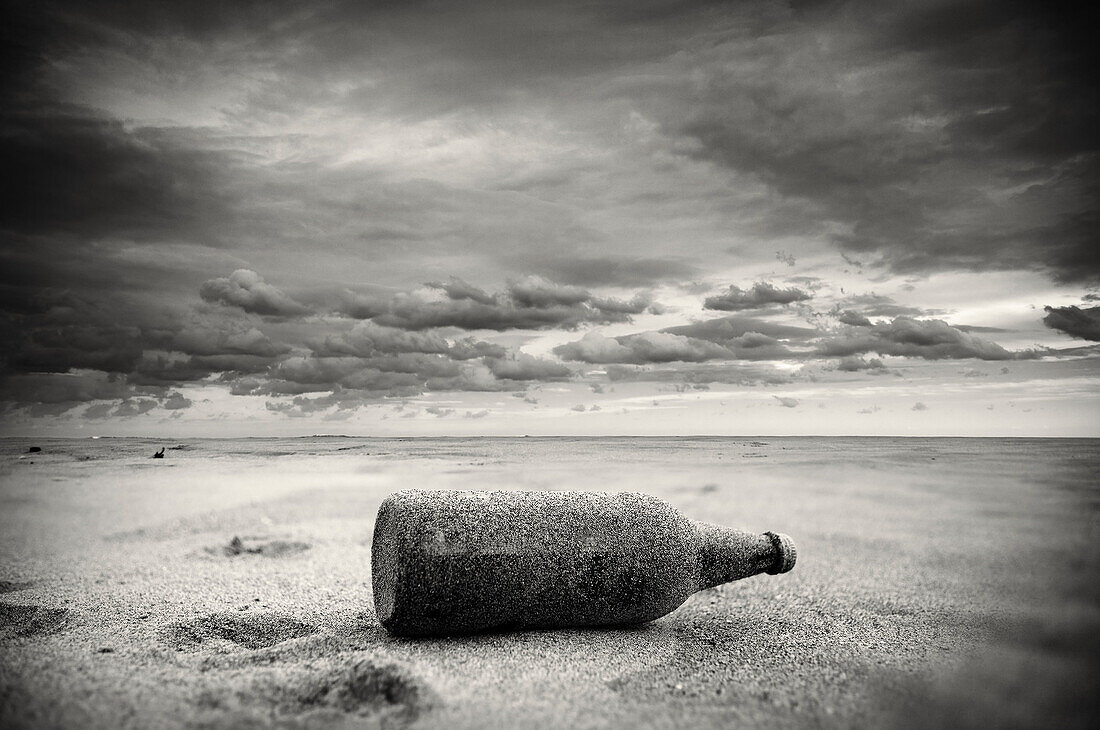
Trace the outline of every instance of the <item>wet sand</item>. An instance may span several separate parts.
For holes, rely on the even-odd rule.
[[[154,442],[115,444],[110,458],[86,458],[93,446],[40,442],[43,454],[25,454],[27,442],[5,441],[0,460],[0,725],[6,727],[674,727],[723,725],[753,727],[1092,727],[1096,720],[1095,680],[1100,652],[1100,441],[747,439],[556,442],[519,439],[420,443],[351,440],[313,450],[294,442],[242,441],[239,451],[199,440],[151,461]],[[370,539],[376,507],[389,492],[409,486],[436,488],[590,489],[644,491],[667,500],[691,518],[790,534],[799,544],[798,566],[789,574],[754,578],[702,592],[664,619],[632,630],[530,632],[420,641],[389,637],[374,618],[370,584]]]

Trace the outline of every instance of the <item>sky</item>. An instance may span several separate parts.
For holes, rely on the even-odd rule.
[[[6,2],[0,29],[0,187],[0,434],[23,436],[508,435],[835,435],[1100,436],[1100,217],[1095,12],[1060,3],[632,0],[628,2],[38,2]]]

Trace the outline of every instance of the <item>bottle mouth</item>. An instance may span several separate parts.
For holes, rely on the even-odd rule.
[[[776,558],[771,568],[766,570],[767,574],[775,575],[788,572],[794,567],[797,557],[797,550],[793,541],[788,535],[770,532],[763,533],[770,538],[773,544],[776,554]]]

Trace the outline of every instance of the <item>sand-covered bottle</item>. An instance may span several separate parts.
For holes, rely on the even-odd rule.
[[[797,553],[789,537],[772,533],[755,534],[689,519],[663,500],[637,493],[407,490],[390,495],[380,507],[373,535],[372,566],[375,608],[382,625],[393,634],[409,636],[452,635],[494,630],[635,625],[661,617],[683,604],[693,592],[761,573],[778,574],[791,570]]]

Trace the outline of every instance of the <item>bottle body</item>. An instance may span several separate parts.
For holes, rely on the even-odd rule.
[[[460,634],[491,630],[634,625],[669,614],[697,590],[780,565],[775,543],[768,538],[692,522],[662,500],[647,495],[567,492],[453,491],[408,490],[389,496],[380,507],[373,538],[372,566],[375,608],[382,625],[393,634],[414,636]]]

